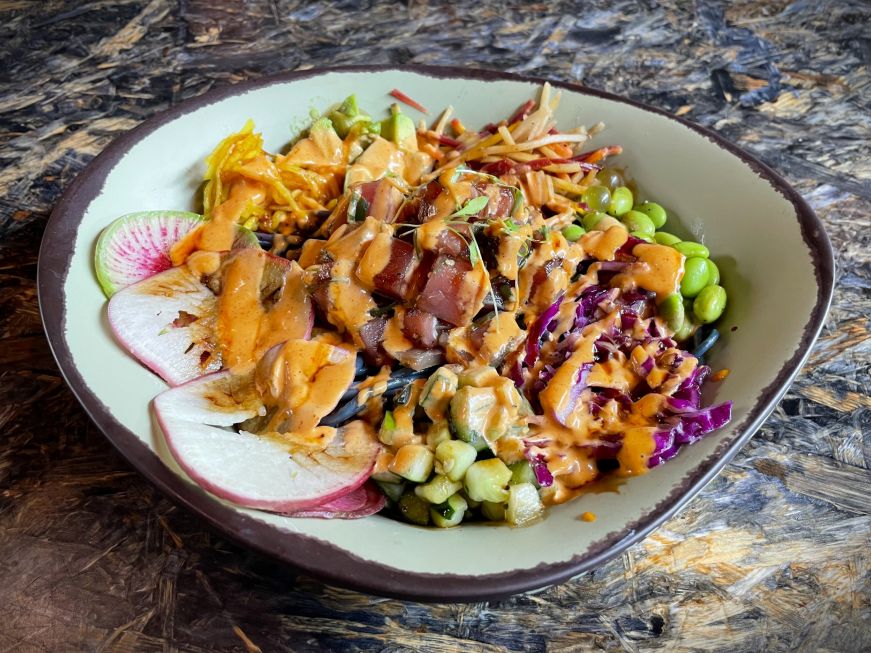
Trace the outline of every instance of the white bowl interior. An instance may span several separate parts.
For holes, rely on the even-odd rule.
[[[586,495],[550,510],[545,520],[527,528],[468,526],[450,530],[420,529],[379,516],[357,521],[304,520],[239,509],[282,530],[307,534],[386,566],[418,572],[482,575],[568,561],[608,534],[623,531],[662,501],[723,442],[734,437],[754,403],[797,349],[816,300],[816,285],[809,251],[802,239],[793,205],[740,160],[700,134],[672,120],[623,103],[563,90],[558,119],[563,128],[605,121],[607,129],[594,140],[594,145],[621,144],[626,149],[620,160],[647,196],[670,209],[670,229],[708,244],[719,267],[730,298],[721,341],[708,358],[715,369],[730,368],[728,379],[708,391],[708,400],[734,400],[733,425],[682,451],[676,459],[642,477],[631,479],[616,492]],[[362,107],[378,115],[390,105],[389,90],[399,88],[434,111],[450,103],[465,123],[473,127],[502,118],[540,90],[534,84],[516,81],[478,81],[434,78],[411,72],[390,71],[375,73],[334,73],[259,88],[197,109],[161,126],[134,145],[110,172],[100,195],[87,207],[82,219],[65,288],[67,318],[65,337],[78,370],[91,391],[103,401],[114,417],[183,476],[162,444],[162,436],[151,420],[150,401],[167,386],[130,357],[114,340],[106,322],[106,302],[95,279],[92,263],[94,244],[101,229],[123,213],[146,210],[194,208],[194,195],[204,173],[204,159],[216,143],[252,118],[270,150],[280,150],[308,123],[310,110],[320,111],[356,92]],[[591,524],[578,519],[583,511],[593,511],[599,518]]]

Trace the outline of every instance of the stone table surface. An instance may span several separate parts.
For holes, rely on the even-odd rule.
[[[642,651],[871,650],[871,404],[868,369],[871,364],[871,220],[871,5],[867,2],[754,0],[526,2],[305,2],[228,0],[43,2],[0,0],[0,589],[0,651]],[[655,533],[597,571],[541,593],[493,603],[428,605],[383,599],[332,588],[235,546],[156,492],[108,445],[66,388],[42,334],[35,285],[38,244],[50,211],[65,187],[112,139],[157,112],[209,89],[281,71],[326,65],[411,62],[489,67],[584,83],[667,109],[716,130],[785,175],[821,216],[837,252],[837,291],[821,339],[791,390],[754,439],[699,496]]]

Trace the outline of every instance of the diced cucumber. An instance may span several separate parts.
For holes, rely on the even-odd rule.
[[[481,366],[470,368],[463,371],[458,375],[459,386],[471,386],[479,388],[487,387],[497,382],[500,378],[498,371],[492,367],[486,366]]]
[[[532,483],[537,489],[538,485],[535,473],[528,461],[524,460],[507,465],[513,474],[509,482],[511,485],[515,485],[523,483]]]
[[[430,520],[430,512],[429,508],[430,504],[417,496],[412,492],[406,492],[399,498],[398,503],[399,510],[402,515],[407,521],[420,525],[427,525]]]
[[[393,413],[388,409],[385,413],[379,432],[379,440],[383,443],[389,445],[393,443],[396,430],[396,422]]]
[[[471,464],[475,462],[478,452],[471,444],[458,440],[448,440],[440,443],[435,449],[436,471],[445,475],[452,481],[460,481]]]
[[[491,459],[474,462],[468,469],[464,477],[464,485],[469,496],[473,499],[479,501],[503,502],[508,499],[509,493],[505,488],[512,476],[511,470],[498,458]]]
[[[493,448],[492,444],[507,434],[513,423],[512,417],[510,412],[502,403],[497,403],[491,410],[488,417],[488,421],[484,436],[488,443]]]
[[[504,503],[500,503],[485,501],[480,504],[481,512],[485,519],[491,521],[500,522],[505,521],[505,514],[506,508]]]
[[[432,480],[427,483],[416,486],[414,490],[417,496],[433,504],[439,504],[444,502],[452,495],[461,489],[462,483],[454,481],[443,475],[436,475]]]
[[[434,462],[434,454],[423,444],[408,444],[401,447],[396,453],[393,460],[388,467],[390,471],[408,480],[418,483],[426,481],[432,471]]]
[[[458,379],[456,374],[446,366],[437,369],[428,379],[421,393],[420,404],[427,416],[435,422],[443,419],[450,402],[458,387]]]
[[[513,381],[504,377],[499,377],[498,381],[492,384],[496,394],[497,400],[501,405],[519,412],[522,407],[524,399],[518,390]]]
[[[376,483],[381,490],[390,501],[394,502],[398,502],[404,491],[405,487],[405,483],[390,483],[376,480]]]
[[[430,517],[435,525],[442,528],[449,528],[457,525],[462,521],[468,506],[466,500],[458,493],[452,495],[445,501],[430,508]]]
[[[485,438],[481,435],[477,435],[468,443],[474,447],[479,454],[487,452],[490,452],[489,445]]]
[[[491,411],[496,404],[495,391],[491,388],[479,388],[471,386],[464,386],[457,391],[450,403],[451,423],[458,438],[471,443],[483,436],[488,425]]]
[[[515,526],[523,526],[543,516],[544,508],[537,489],[532,483],[522,483],[510,486],[507,508],[505,513],[506,521]]]
[[[428,428],[425,441],[427,446],[432,450],[436,450],[440,443],[451,440],[451,434],[447,421],[440,421],[432,423]]]
[[[389,470],[389,464],[394,460],[394,455],[388,451],[382,451],[376,459],[376,463],[373,469],[371,476],[373,480],[388,483],[398,483],[402,482],[402,478],[398,476]]]
[[[460,490],[460,494],[467,503],[469,509],[475,509],[481,506],[482,502],[471,499],[465,489]]]

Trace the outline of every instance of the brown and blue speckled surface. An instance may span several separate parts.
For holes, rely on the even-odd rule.
[[[871,4],[859,2],[695,1],[386,3],[245,1],[36,2],[0,0],[0,588],[0,651],[484,651],[799,650],[862,651],[871,649],[871,330],[871,218]],[[376,598],[324,586],[229,544],[159,495],[115,453],[87,419],[62,381],[42,335],[35,293],[36,251],[50,208],[75,176],[107,143],[155,112],[220,85],[295,68],[345,64],[410,62],[488,67],[586,83],[673,111],[718,131],[779,171],[804,195],[823,219],[837,252],[838,280],[833,309],[810,361],[780,406],[749,445],[697,499],[650,537],[596,572],[542,593],[489,604],[431,606]]]

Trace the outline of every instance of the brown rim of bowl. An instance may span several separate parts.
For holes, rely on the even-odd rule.
[[[107,174],[134,143],[161,126],[189,112],[231,96],[262,87],[330,73],[372,73],[400,71],[436,78],[490,81],[503,80],[540,84],[550,80],[482,69],[423,66],[350,66],[289,72],[215,89],[157,114],[116,139],[81,172],[53,210],[40,246],[37,281],[40,311],[52,352],[66,381],[86,412],[123,456],[169,498],[205,519],[211,526],[229,538],[329,583],[383,596],[435,602],[491,600],[556,584],[602,565],[638,541],[676,513],[718,473],[757,430],[776,405],[803,364],[822,327],[833,293],[834,263],[831,246],[822,224],[807,203],[778,173],[712,131],[654,107],[602,91],[567,82],[550,81],[555,87],[628,105],[673,120],[707,138],[716,145],[739,158],[794,206],[803,238],[811,254],[817,282],[817,299],[797,350],[758,397],[744,422],[735,427],[737,436],[720,444],[715,452],[692,470],[661,503],[619,532],[612,532],[570,560],[502,573],[477,576],[409,572],[368,561],[320,539],[277,529],[229,508],[175,474],[147,446],[114,418],[105,404],[87,387],[75,366],[63,334],[65,322],[64,286],[77,228],[86,207],[100,194]]]

